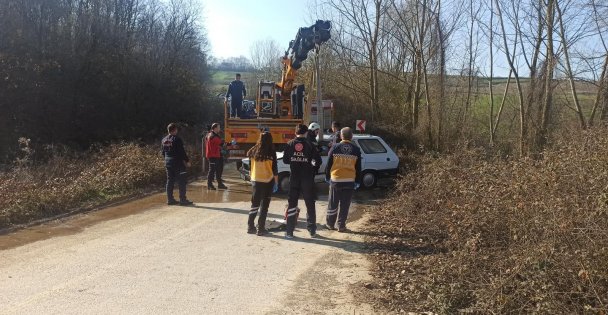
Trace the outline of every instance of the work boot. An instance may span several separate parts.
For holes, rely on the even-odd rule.
[[[258,226],[257,230],[257,234],[258,236],[262,236],[268,233],[268,232],[265,228],[264,226]]]
[[[309,231],[308,229],[311,238],[317,237],[316,236],[316,230],[312,229],[310,229]]]
[[[179,204],[182,206],[186,206],[193,205],[193,202],[189,200],[185,199],[187,200],[180,201]]]

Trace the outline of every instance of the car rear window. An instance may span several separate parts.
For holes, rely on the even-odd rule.
[[[376,139],[359,139],[358,141],[359,145],[363,151],[367,154],[375,154],[386,153],[387,151],[385,147],[383,146],[381,142]]]

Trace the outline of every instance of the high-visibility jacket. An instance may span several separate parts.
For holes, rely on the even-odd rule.
[[[332,182],[351,182],[360,183],[361,175],[361,153],[360,148],[350,141],[346,140],[342,140],[341,142],[335,145],[330,149],[328,161],[326,168],[326,178],[327,180],[331,179]]]
[[[276,155],[270,160],[257,160],[253,158],[250,159],[250,171],[251,181],[267,183],[273,180],[274,176],[278,175],[278,171]]]

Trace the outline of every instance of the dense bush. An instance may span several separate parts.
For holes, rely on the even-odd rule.
[[[162,186],[165,182],[165,170],[158,146],[141,146],[134,144],[124,143],[90,149],[85,153],[58,154],[45,163],[38,165],[30,165],[24,157],[16,168],[1,174],[0,181],[0,228],[23,223],[36,219],[64,213],[71,210],[98,205],[117,198],[131,195]],[[194,152],[190,154],[193,162],[201,161]]]
[[[379,280],[377,296],[396,310],[448,313],[467,311],[482,313],[604,314],[608,309],[608,139],[604,127],[558,140],[538,160],[488,157],[483,151],[465,149],[448,156],[437,158],[425,157],[416,171],[402,178],[391,201],[374,211],[369,240],[377,268],[374,273]]]
[[[34,0],[30,1],[2,0],[0,6],[0,123],[3,127],[0,137],[0,164],[12,161],[17,150],[16,140],[20,137],[30,138],[35,145],[57,144],[68,145],[73,148],[86,149],[93,143],[139,139],[146,141],[162,133],[169,122],[183,122],[189,125],[202,124],[207,116],[217,112],[218,106],[212,102],[209,93],[211,81],[208,65],[208,44],[197,5],[191,1],[124,0],[120,1],[86,0]]]

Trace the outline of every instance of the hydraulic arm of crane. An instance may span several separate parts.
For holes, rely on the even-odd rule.
[[[289,46],[282,59],[283,69],[281,82],[277,83],[277,87],[281,90],[282,99],[289,99],[294,87],[294,81],[297,75],[297,70],[301,68],[302,62],[306,60],[309,52],[319,45],[326,42],[330,39],[331,21],[317,20],[316,23],[309,27],[303,27],[298,30],[295,40],[290,41]]]

